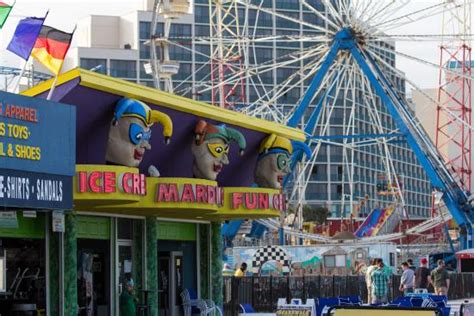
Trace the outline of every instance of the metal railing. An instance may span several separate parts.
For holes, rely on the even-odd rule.
[[[277,307],[277,300],[284,297],[288,300],[294,298],[300,298],[304,300],[308,298],[329,297],[334,297],[346,295],[359,295],[363,301],[367,301],[367,290],[364,276],[326,276],[312,275],[310,276],[284,276],[280,277],[268,276],[257,276],[236,278],[234,277],[224,277],[224,307],[225,315],[237,315],[239,311],[239,304],[251,304],[256,312],[274,312]],[[451,284],[448,295],[449,299],[458,299],[474,297],[474,273],[450,274]],[[390,300],[403,295],[398,289],[400,282],[400,275],[392,275],[390,284],[389,299]],[[431,287],[430,292],[434,291]]]

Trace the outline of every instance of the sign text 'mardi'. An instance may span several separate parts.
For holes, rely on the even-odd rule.
[[[180,185],[173,183],[159,183],[157,186],[155,201],[158,202],[172,202],[176,203],[180,202],[187,203],[199,203],[222,206],[223,204],[223,189],[213,185],[193,184],[187,183]]]

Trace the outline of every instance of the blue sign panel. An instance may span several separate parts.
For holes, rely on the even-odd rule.
[[[67,176],[11,170],[0,169],[0,205],[8,207],[31,208],[54,209],[59,209],[63,210],[72,208],[73,191],[72,184],[72,176]]]
[[[75,171],[75,140],[76,126],[75,107],[65,104],[8,93],[0,92],[0,168],[5,169],[26,171],[67,176],[73,176]]]

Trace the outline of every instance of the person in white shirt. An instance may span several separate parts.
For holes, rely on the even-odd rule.
[[[372,284],[371,275],[373,271],[377,268],[376,260],[378,260],[375,258],[371,260],[370,264],[367,268],[365,276],[365,279],[368,292],[368,303],[370,304],[372,300]]]

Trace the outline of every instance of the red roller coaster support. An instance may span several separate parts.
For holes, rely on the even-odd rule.
[[[457,47],[441,46],[438,99],[437,115],[436,142],[436,146],[443,157],[452,173],[462,188],[467,191],[471,192],[471,175],[472,171],[471,156],[471,122],[472,96],[471,79],[472,72],[471,49],[467,44],[463,44]],[[448,115],[445,109],[452,113]]]

